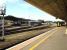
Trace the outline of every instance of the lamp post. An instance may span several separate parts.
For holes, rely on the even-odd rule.
[[[0,10],[1,11],[0,15],[2,15],[2,36],[1,40],[4,41],[5,40],[4,37],[4,16],[6,12],[6,7],[4,6],[2,6]]]

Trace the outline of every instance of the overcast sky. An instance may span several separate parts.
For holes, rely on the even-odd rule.
[[[55,21],[56,20],[55,17],[47,13],[42,11],[42,10],[39,9],[34,6],[32,6],[32,5],[28,3],[23,0],[0,0],[0,5],[1,7],[4,2],[6,5],[6,15],[11,15],[21,18],[31,19],[36,20],[40,19],[45,20]]]

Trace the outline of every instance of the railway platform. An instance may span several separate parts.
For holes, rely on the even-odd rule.
[[[5,50],[67,50],[67,33],[66,35],[67,31],[66,33],[66,27],[58,27],[56,28],[51,30],[47,32],[33,38],[28,40],[28,41],[23,42],[8,49]]]

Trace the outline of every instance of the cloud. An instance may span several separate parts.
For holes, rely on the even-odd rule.
[[[13,3],[15,3],[19,1],[20,0],[6,0],[6,2]]]
[[[6,1],[7,0],[0,0],[0,6],[2,6]]]
[[[4,6],[5,5],[11,4],[15,4],[21,0],[0,0],[0,7]]]
[[[5,2],[5,4],[8,3],[15,3],[19,1],[20,0],[0,0],[0,5],[4,4]]]

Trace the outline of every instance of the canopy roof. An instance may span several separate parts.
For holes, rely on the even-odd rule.
[[[29,3],[34,5],[35,6],[43,10],[44,11],[45,11],[56,17],[67,21],[67,0],[24,0],[28,2],[29,2]]]

